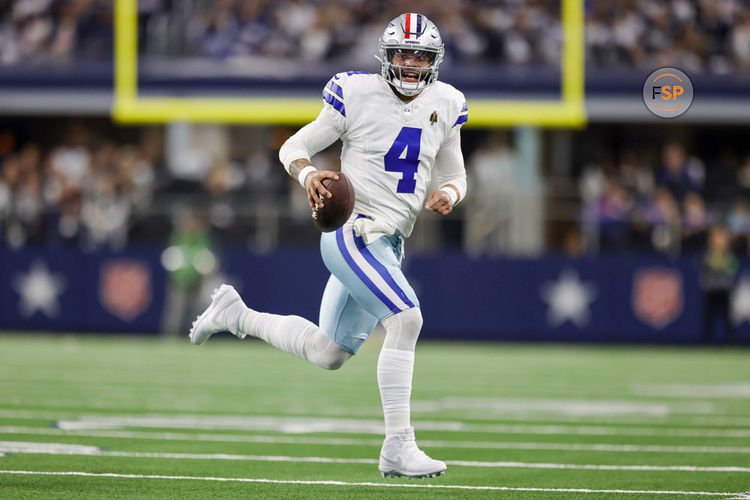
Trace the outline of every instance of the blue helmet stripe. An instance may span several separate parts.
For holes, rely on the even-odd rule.
[[[422,31],[421,27],[422,25],[422,16],[421,14],[417,14],[416,30],[420,35]]]

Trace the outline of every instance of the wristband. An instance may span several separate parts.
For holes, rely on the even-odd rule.
[[[457,203],[458,199],[458,195],[455,189],[445,186],[440,189],[440,191],[445,192],[449,197],[449,198],[451,205],[455,205]]]
[[[306,178],[308,174],[312,172],[317,170],[316,168],[311,165],[308,165],[299,172],[298,177],[298,181],[303,188],[306,188],[305,183]]]

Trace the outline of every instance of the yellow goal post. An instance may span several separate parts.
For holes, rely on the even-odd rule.
[[[137,0],[116,0],[115,10],[114,97],[112,115],[117,122],[130,124],[165,123],[177,121],[246,124],[280,124],[297,125],[312,121],[318,114],[322,106],[320,98],[236,97],[162,97],[138,95]],[[561,95],[559,100],[525,100],[469,99],[470,119],[466,125],[474,127],[530,126],[557,127],[580,127],[586,124],[584,69],[584,0],[561,0],[561,13],[563,36],[561,63]]]

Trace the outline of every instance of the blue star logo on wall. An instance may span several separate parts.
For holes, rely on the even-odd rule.
[[[744,274],[736,285],[732,293],[731,308],[731,317],[735,325],[739,325],[746,321],[750,323],[750,274]]]
[[[590,320],[589,306],[595,299],[597,293],[594,285],[590,283],[585,283],[581,281],[576,271],[565,268],[555,282],[548,282],[543,285],[541,292],[541,296],[548,305],[547,318],[550,325],[554,327],[561,326],[564,322],[569,321],[579,327],[585,326]]]
[[[51,273],[45,261],[35,260],[31,265],[27,273],[17,273],[14,278],[14,287],[20,298],[18,308],[21,315],[28,318],[39,311],[51,319],[59,315],[59,297],[66,287],[64,278],[58,273]]]

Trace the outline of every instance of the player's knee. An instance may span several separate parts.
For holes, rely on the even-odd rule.
[[[414,307],[398,313],[384,320],[383,325],[386,330],[386,338],[384,346],[390,348],[413,351],[423,324],[423,320],[420,308]]]
[[[309,339],[306,347],[307,359],[319,366],[328,370],[335,370],[340,368],[352,355],[340,347],[332,341],[320,331],[316,331],[314,335]]]
[[[417,336],[421,330],[423,323],[423,318],[421,313],[421,309],[417,307],[413,307],[404,311],[400,313],[403,317],[403,323],[404,329],[411,331],[416,332]]]
[[[323,351],[318,353],[311,360],[319,366],[327,370],[338,370],[352,355],[331,342],[331,345]]]
[[[351,354],[338,347],[333,350],[325,358],[321,360],[320,366],[328,370],[336,370],[340,368],[351,356]]]

